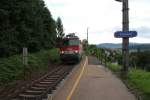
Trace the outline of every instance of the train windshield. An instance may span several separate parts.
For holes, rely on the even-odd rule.
[[[63,43],[64,46],[68,46],[79,45],[80,43],[80,41],[78,40],[74,39],[72,40],[64,40]]]

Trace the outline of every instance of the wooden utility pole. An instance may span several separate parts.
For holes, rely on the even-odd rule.
[[[114,0],[117,1],[122,2],[122,13],[123,11],[122,15],[123,13],[122,17],[123,15],[122,21],[123,19],[122,24],[122,31],[119,31],[115,32],[114,36],[117,38],[123,38],[122,41],[122,48],[123,62],[123,66],[122,71],[124,75],[126,75],[128,71],[129,63],[129,38],[136,37],[137,35],[137,31],[129,31],[129,11],[128,4],[128,0]]]
[[[88,35],[88,30],[89,28],[87,26],[87,46],[86,47],[87,55],[89,55],[89,51],[88,50],[89,46]]]
[[[87,28],[87,44],[88,42],[88,29],[90,28]]]
[[[123,37],[122,41],[123,41],[122,45],[122,49],[123,61],[123,67],[122,71],[126,74],[127,74],[129,65],[129,47],[128,49],[129,45],[129,37]],[[124,31],[129,31],[129,14],[128,10],[129,12],[128,4],[128,0],[123,0],[122,3],[122,9],[123,15],[123,19],[122,26],[123,24],[122,28],[122,32],[123,31],[126,32]]]

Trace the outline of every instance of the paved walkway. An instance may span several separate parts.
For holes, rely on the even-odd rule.
[[[133,94],[131,94],[122,82],[121,80],[120,80],[115,76],[108,70],[102,66],[97,64],[98,65],[94,65],[90,64],[90,65],[85,66],[85,68],[82,76],[76,87],[72,93],[71,98],[70,100],[136,100]],[[62,93],[60,94],[64,94],[67,96],[63,98],[64,97],[58,97],[53,100],[68,100],[67,97],[69,94],[70,96],[70,92],[66,92],[62,91]],[[78,83],[75,81],[79,79],[71,77],[74,78],[69,80],[72,82],[74,81],[74,84]],[[69,90],[67,87],[62,90],[68,91],[71,91],[71,89]],[[73,84],[68,87],[74,86],[72,86]],[[69,85],[68,81],[67,84]],[[79,71],[82,72],[82,70]],[[60,96],[62,96],[61,95],[57,95]]]

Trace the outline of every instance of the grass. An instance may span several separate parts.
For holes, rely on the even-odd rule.
[[[14,82],[14,81],[23,79],[27,76],[24,76],[24,72],[31,73],[35,72],[42,73],[46,72],[48,68],[48,64],[50,63],[54,63],[59,61],[59,56],[58,49],[54,48],[56,49],[48,50],[43,50],[39,52],[30,54],[28,54],[28,66],[26,67],[23,66],[22,61],[22,55],[16,55],[6,58],[0,58],[0,86],[1,86],[8,83]]]
[[[129,85],[138,91],[141,96],[142,96],[143,100],[150,100],[150,72],[147,72],[143,70],[137,69],[130,69],[128,74],[127,77],[127,81]]]
[[[140,69],[136,69],[130,68],[128,73],[125,79],[125,80],[130,88],[132,88],[137,94],[141,96],[143,100],[150,100],[150,72],[145,71]],[[107,63],[107,67],[113,71],[114,72],[119,72],[121,68],[120,66],[115,64],[109,63]],[[123,79],[124,81],[124,78]]]
[[[119,65],[108,62],[106,65],[106,66],[114,72],[117,72],[121,70],[121,67]]]

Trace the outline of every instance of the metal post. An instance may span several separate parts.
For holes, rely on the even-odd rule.
[[[88,38],[88,30],[89,28],[87,26],[87,48],[86,46],[87,55],[89,55],[89,49],[88,51],[89,46],[88,43],[89,45]]]
[[[28,64],[28,57],[27,59],[28,52],[27,48],[24,47],[23,50],[23,61],[24,73],[24,79],[25,81],[26,72],[26,68]]]
[[[129,43],[129,37],[124,37],[122,41],[123,41],[122,48],[123,62],[123,68],[122,70],[126,75],[128,71],[129,61],[129,47],[128,49]],[[129,16],[128,9],[129,11],[128,4],[128,0],[123,0],[122,5],[123,3],[123,11],[122,9],[123,15],[123,24],[122,22],[123,28],[122,27],[123,31],[129,31]]]
[[[23,65],[26,66],[28,65],[28,61],[27,58],[28,52],[27,48],[23,48]]]
[[[107,51],[105,51],[105,60],[104,64],[105,62],[105,66],[106,68],[106,64],[107,56]]]
[[[87,44],[88,42],[88,29],[90,28],[87,28]]]

